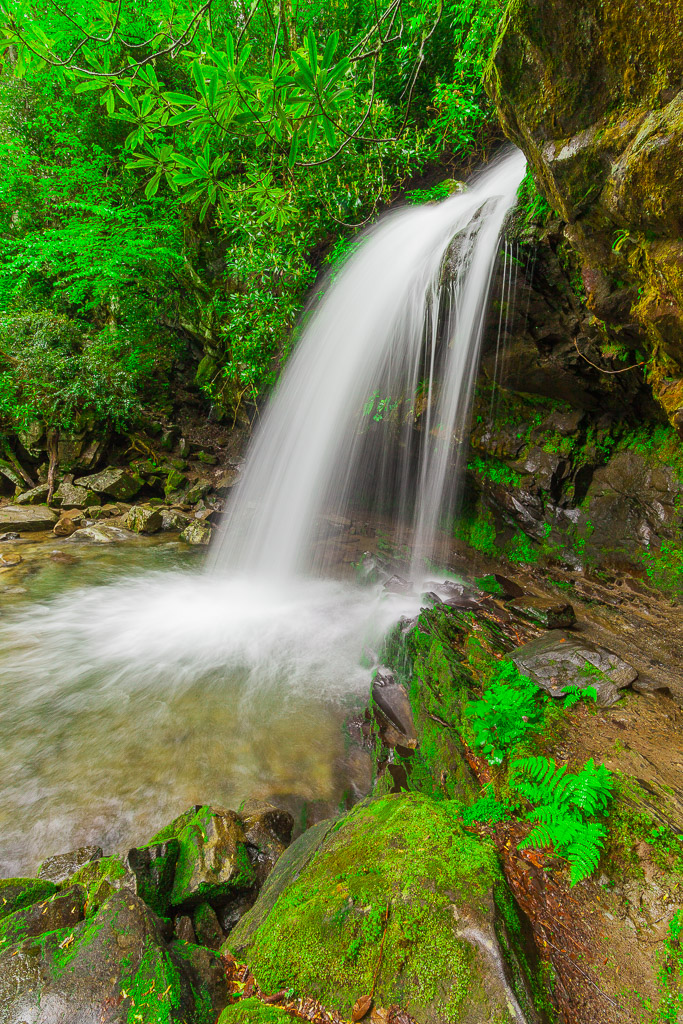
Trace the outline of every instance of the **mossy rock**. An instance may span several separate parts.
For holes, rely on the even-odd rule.
[[[70,880],[71,884],[81,885],[86,891],[86,915],[90,916],[97,912],[100,906],[108,900],[113,893],[125,887],[135,893],[136,887],[136,878],[119,857],[104,857],[94,861],[87,863],[74,873]]]
[[[28,938],[0,953],[0,1021],[13,1022],[29,1020],[100,1021],[104,1007],[116,1007],[115,1020],[138,1024],[212,1024],[227,1002],[227,990],[217,956],[208,950],[187,947],[180,951],[166,945],[163,922],[134,894],[124,891],[116,893],[93,916],[73,925]]]
[[[16,944],[27,938],[65,927],[74,925],[83,919],[86,895],[85,889],[79,885],[74,885],[49,897],[15,911],[0,920],[0,950]]]
[[[255,882],[255,873],[247,852],[243,827],[234,811],[218,810],[203,805],[191,816],[182,818],[183,824],[176,834],[179,849],[172,890],[170,896],[170,903],[176,910],[195,906],[204,901],[219,902],[234,892],[250,888]]]
[[[137,893],[154,911],[162,916],[166,914],[170,906],[171,893],[174,885],[175,869],[180,851],[180,844],[177,838],[172,837],[160,842],[152,842],[140,847],[130,849],[126,858],[126,865],[135,876]]]
[[[522,929],[509,905],[502,909],[499,893],[507,891],[493,847],[465,831],[457,820],[458,805],[451,801],[438,802],[418,794],[397,794],[360,804],[337,823],[321,823],[314,837],[305,834],[283,855],[253,909],[245,915],[227,941],[226,947],[251,967],[260,986],[267,992],[292,988],[297,995],[310,995],[348,1017],[357,998],[371,991],[376,971],[375,1005],[401,1004],[420,1024],[477,1024],[538,1019],[514,938]]]
[[[11,878],[0,880],[0,920],[19,910],[49,898],[57,891],[57,886],[51,881],[32,878]]]
[[[284,1011],[276,1007],[265,1004],[256,998],[252,997],[226,1008],[221,1015],[217,1024],[284,1024],[284,1022],[292,1021],[292,1017]]]

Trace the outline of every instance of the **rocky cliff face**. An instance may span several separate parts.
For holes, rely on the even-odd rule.
[[[508,136],[525,152],[540,190],[564,221],[564,234],[580,258],[580,271],[590,310],[601,323],[609,340],[636,354],[640,349],[646,361],[648,382],[672,425],[683,437],[683,32],[679,0],[644,3],[639,0],[512,0],[504,20],[488,78],[488,87]]]

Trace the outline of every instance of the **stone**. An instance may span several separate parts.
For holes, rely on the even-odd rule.
[[[84,918],[86,892],[82,886],[74,885],[47,898],[4,917],[0,922],[0,950],[20,942],[29,937],[37,936],[57,929],[72,927]]]
[[[189,915],[181,915],[176,918],[174,926],[174,933],[177,939],[181,941],[195,944],[197,940],[192,923],[192,921]]]
[[[168,474],[164,486],[164,491],[167,496],[183,492],[187,489],[189,483],[187,476],[178,470],[172,469]]]
[[[194,910],[192,916],[193,925],[198,944],[204,946],[217,951],[225,940],[225,935],[222,929],[215,911],[208,902],[201,902]]]
[[[20,539],[20,534],[16,532],[8,531],[0,534],[0,542],[12,541]]]
[[[46,879],[22,878],[10,878],[8,879],[0,879],[0,920],[17,911],[34,904],[50,898],[57,890],[57,886],[52,882]]]
[[[49,488],[48,484],[42,484],[22,493],[14,498],[14,503],[21,505],[38,505],[46,503],[48,498]]]
[[[411,583],[398,575],[392,575],[383,585],[385,590],[391,593],[402,594],[407,594],[411,593],[413,588]]]
[[[152,842],[143,846],[130,849],[125,860],[125,867],[136,877],[136,891],[154,911],[162,916],[167,914],[170,904],[170,897],[174,882],[175,869],[180,851],[180,844],[177,838],[172,837],[160,842]]]
[[[570,628],[576,623],[576,616],[572,605],[560,599],[551,599],[529,596],[525,596],[511,600],[507,605],[508,609],[526,619],[542,626],[547,629],[565,629]]]
[[[0,459],[0,475],[4,476],[19,491],[23,490],[26,486],[27,481],[18,473],[12,463],[4,459]]]
[[[203,463],[207,465],[213,466],[218,463],[218,459],[215,455],[203,451],[199,451],[196,455],[196,458]]]
[[[240,477],[240,471],[238,467],[231,467],[219,475],[216,480],[214,485],[214,489],[219,496],[226,497]]]
[[[0,566],[13,567],[23,562],[22,556],[17,552],[8,552],[0,554]]]
[[[0,1005],[6,1022],[92,1022],[106,1020],[177,1023],[215,1020],[227,1003],[227,985],[221,977],[220,959],[211,950],[185,947],[182,943],[167,944],[167,927],[133,892],[116,892],[96,913],[75,924],[24,940],[0,953]]]
[[[42,862],[38,871],[38,878],[48,880],[54,883],[59,884],[67,880],[80,868],[86,864],[101,858],[103,854],[102,848],[94,845],[81,847],[70,852],[49,857]]]
[[[184,437],[181,437],[178,443],[178,451],[181,458],[185,459],[189,456],[192,449],[192,445],[188,438]]]
[[[564,697],[564,688],[571,685],[581,688],[592,686],[597,690],[597,702],[602,706],[609,706],[619,701],[619,690],[628,686],[637,679],[639,672],[613,652],[560,630],[553,630],[533,641],[516,649],[506,656],[515,663],[520,672],[528,676],[553,697]]]
[[[191,516],[177,509],[170,509],[161,511],[162,523],[162,530],[167,531],[183,531],[192,521]]]
[[[110,898],[112,894],[124,890],[131,893],[137,893],[137,878],[126,863],[117,857],[102,857],[90,861],[78,868],[70,878],[70,883],[82,886],[86,892],[86,909],[88,917]]]
[[[69,482],[63,481],[53,495],[53,499],[52,504],[56,507],[85,509],[91,507],[98,506],[102,503],[99,496],[93,489],[75,485]]]
[[[27,506],[5,505],[0,507],[0,530],[24,532],[50,531],[57,520],[57,514],[46,506]]]
[[[207,522],[195,520],[184,529],[180,535],[180,539],[189,544],[205,546],[209,544],[212,533],[211,525]]]
[[[365,801],[340,820],[323,822],[307,831],[283,854],[251,910],[244,915],[222,948],[249,965],[265,994],[292,988],[294,997],[310,996],[348,1020],[359,994],[373,992],[377,1006],[401,1005],[420,1024],[446,1024],[457,1019],[479,1023],[497,1020],[538,1021],[530,984],[526,984],[521,924],[493,848],[462,828],[442,803],[413,792]]]
[[[290,842],[294,825],[294,821],[291,814],[271,804],[255,801],[249,801],[241,808],[240,817],[251,862],[255,869],[257,886],[261,887]]]
[[[212,482],[205,479],[197,479],[190,487],[187,491],[184,499],[186,503],[191,505],[196,504],[212,490]]]
[[[126,500],[136,495],[143,485],[143,480],[136,474],[127,469],[114,467],[108,467],[98,473],[77,479],[74,483],[79,487],[88,489],[100,494],[105,494],[116,499]]]
[[[250,888],[255,882],[255,873],[248,856],[243,827],[235,812],[203,806],[197,810],[175,836],[180,845],[170,900],[171,906],[176,909],[187,909],[205,901],[213,903],[226,897],[237,890]]]
[[[162,515],[160,511],[140,505],[141,506],[133,506],[126,515],[124,519],[124,526],[128,529],[136,533],[143,534],[152,534],[157,532],[161,529],[163,524]]]
[[[394,680],[393,674],[388,670],[378,669],[372,681],[371,696],[374,706],[373,710],[378,721],[382,738],[386,745],[392,747],[399,746],[414,750],[417,746],[417,736],[410,702],[405,688]]]
[[[53,533],[59,537],[66,537],[70,536],[78,529],[84,525],[85,520],[82,512],[77,509],[71,509],[62,513],[58,521],[53,528]]]
[[[72,542],[86,542],[102,544],[117,543],[129,541],[135,539],[137,535],[132,532],[112,525],[104,524],[97,524],[78,530],[71,539]]]
[[[458,609],[469,609],[477,608],[481,605],[480,595],[470,587],[465,584],[452,580],[444,581],[430,581],[424,584],[427,590],[436,594],[441,600],[445,604]]]

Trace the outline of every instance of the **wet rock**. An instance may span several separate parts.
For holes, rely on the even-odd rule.
[[[84,525],[85,520],[82,512],[77,509],[71,509],[62,513],[58,521],[53,528],[53,533],[59,537],[69,537],[78,529]]]
[[[46,503],[49,492],[49,486],[46,484],[42,484],[22,493],[14,498],[14,503],[21,505],[33,505]]]
[[[144,506],[139,506],[133,506],[126,515],[124,519],[124,526],[128,529],[136,533],[143,534],[152,534],[157,532],[162,528],[163,522],[161,511]]]
[[[195,934],[199,944],[215,950],[219,949],[225,939],[225,935],[222,929],[215,911],[208,902],[202,902],[193,910],[192,919]]]
[[[23,490],[26,486],[27,481],[19,474],[11,463],[4,459],[0,459],[0,475],[3,476],[19,491]]]
[[[86,892],[86,911],[89,916],[115,893],[124,890],[131,893],[137,893],[137,880],[135,875],[125,863],[119,857],[102,857],[88,862],[78,869],[71,877],[71,883],[82,886]]]
[[[187,476],[176,469],[172,469],[168,474],[164,486],[164,490],[167,498],[175,494],[184,494],[188,487],[189,483]]]
[[[183,531],[192,521],[192,516],[177,509],[169,509],[161,511],[162,523],[162,530],[167,531]]]
[[[198,460],[207,465],[212,466],[216,465],[218,463],[218,459],[215,455],[203,451],[199,451],[196,456]]]
[[[179,840],[173,837],[159,842],[152,842],[146,845],[130,849],[125,860],[125,867],[136,877],[136,891],[154,911],[162,916],[167,914],[170,904],[170,899],[174,881],[176,865],[180,851]]]
[[[13,567],[23,562],[22,556],[16,552],[8,552],[0,554],[0,566]]]
[[[294,819],[290,813],[271,804],[255,801],[247,801],[240,813],[240,818],[244,831],[244,835],[251,861],[255,869],[257,886],[262,885],[291,841]]]
[[[413,588],[411,583],[398,575],[392,575],[384,584],[384,589],[391,593],[404,594],[411,593]]]
[[[106,1006],[113,1009],[106,1019],[154,1021],[164,1020],[168,1024],[198,1024],[199,1020],[215,1019],[227,1003],[227,987],[221,981],[219,959],[211,950],[200,950],[198,955],[178,944],[167,946],[164,924],[133,892],[115,893],[95,915],[73,926],[52,931],[39,938],[29,938],[0,954],[0,1004],[8,1024],[24,1021],[98,1023]]]
[[[10,531],[0,534],[0,542],[12,541],[20,539],[20,533]]]
[[[201,501],[212,489],[212,482],[205,479],[199,479],[194,482],[187,491],[184,499],[187,504],[194,505]]]
[[[439,596],[444,604],[460,609],[478,608],[481,603],[480,594],[464,584],[450,580],[444,581],[430,581],[425,584],[426,588]]]
[[[26,532],[45,531],[52,530],[58,515],[46,506],[28,506],[6,505],[0,507],[0,530]]]
[[[180,539],[189,544],[204,546],[209,544],[212,532],[211,527],[208,522],[194,520],[181,532]]]
[[[494,851],[457,825],[442,804],[418,794],[396,794],[359,805],[338,822],[323,822],[303,834],[284,854],[265,885],[252,910],[245,914],[222,948],[249,964],[265,993],[291,987],[297,995],[310,995],[348,1019],[360,992],[374,991],[378,1005],[400,1004],[412,1017],[426,1024],[444,1024],[455,1019],[476,1022],[513,1019],[521,1023],[539,1020],[520,963],[515,928],[521,928]],[[353,970],[349,970],[348,949],[356,937],[367,934],[375,921],[372,940],[356,942]],[[435,983],[424,988],[426,962]],[[378,970],[378,947],[383,942],[383,961]],[[504,919],[497,901],[507,899]]]
[[[224,472],[215,480],[214,488],[217,494],[222,497],[226,497],[230,492],[231,489],[238,480],[240,476],[240,470],[236,467],[231,467]]]
[[[389,670],[378,670],[374,677],[371,688],[371,697],[375,706],[373,710],[378,721],[382,738],[386,745],[394,748],[399,746],[414,750],[417,745],[417,736],[410,703],[406,690],[402,685],[395,682],[393,675]]]
[[[180,819],[178,825],[185,823],[173,838],[177,838],[180,846],[170,898],[171,907],[181,909],[192,907],[203,901],[214,903],[241,889],[249,888],[254,884],[255,873],[248,856],[243,827],[235,812],[202,806],[188,818]]]
[[[576,616],[572,605],[560,599],[551,599],[529,596],[525,596],[512,600],[507,604],[507,608],[523,618],[536,623],[547,629],[569,629],[576,623]]]
[[[178,443],[178,451],[181,458],[187,459],[190,454],[192,449],[192,445],[188,438],[184,437],[181,437]]]
[[[553,697],[562,697],[565,687],[570,685],[582,688],[593,686],[597,691],[597,701],[602,707],[614,704],[619,698],[619,690],[629,686],[639,675],[634,668],[609,650],[559,630],[554,630],[512,652],[506,656],[514,661],[519,671],[528,676]]]
[[[102,503],[99,495],[92,489],[75,485],[69,482],[63,481],[55,492],[53,496],[52,504],[56,507],[85,509],[91,507],[98,506]]]
[[[116,499],[126,500],[136,495],[143,485],[142,479],[137,475],[126,469],[113,467],[109,467],[98,473],[78,479],[74,482],[79,487],[89,489],[99,494],[105,494]]]
[[[110,525],[104,524],[97,524],[78,530],[71,539],[72,542],[86,542],[102,544],[116,543],[129,541],[136,538],[136,534],[130,531]]]
[[[46,858],[39,867],[38,874],[38,879],[45,879],[57,884],[61,883],[68,879],[80,868],[86,864],[99,859],[103,854],[102,847],[92,845],[82,847],[72,851]]]
[[[49,898],[56,892],[57,888],[53,882],[45,879],[23,878],[12,878],[8,879],[0,879],[0,920],[17,911]]]
[[[181,915],[175,919],[174,930],[174,934],[179,941],[191,943],[196,943],[196,937],[190,916],[186,915]]]
[[[72,927],[84,918],[84,911],[86,895],[85,889],[79,885],[75,885],[44,900],[5,916],[0,922],[0,949],[12,946],[28,938],[59,929]]]

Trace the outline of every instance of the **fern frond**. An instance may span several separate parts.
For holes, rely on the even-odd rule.
[[[570,864],[570,879],[572,886],[590,875],[598,866],[606,832],[605,828],[597,823],[588,823],[582,827],[577,837],[567,848],[565,854]]]

